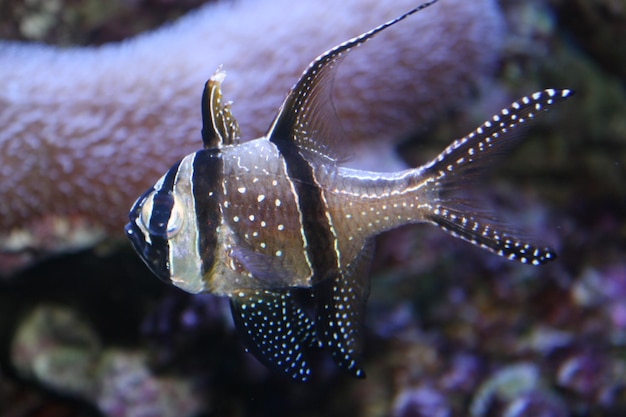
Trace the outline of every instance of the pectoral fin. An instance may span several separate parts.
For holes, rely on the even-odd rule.
[[[244,242],[240,242],[230,250],[229,254],[244,271],[251,274],[253,278],[259,281],[259,285],[265,288],[270,287],[285,287],[291,282],[296,274],[295,270],[284,257],[273,256],[255,251]]]

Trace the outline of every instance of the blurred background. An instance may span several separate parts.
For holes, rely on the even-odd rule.
[[[409,136],[388,144],[407,166],[418,166],[518,97],[549,87],[574,89],[577,95],[540,118],[520,146],[504,158],[475,190],[481,203],[524,234],[554,246],[560,258],[539,268],[511,263],[459,241],[428,225],[410,226],[383,236],[378,241],[366,327],[366,380],[355,380],[340,373],[323,353],[315,358],[316,379],[300,385],[268,372],[244,351],[233,330],[227,301],[209,295],[191,296],[156,280],[123,239],[105,239],[82,250],[39,259],[0,277],[0,415],[13,417],[84,416],[370,416],[421,417],[626,416],[626,33],[626,0],[498,0],[505,28],[496,67],[467,99],[438,112]],[[175,20],[204,1],[132,0],[100,1],[90,0],[21,1],[3,0],[0,4],[0,38],[62,45],[99,45],[124,39]]]

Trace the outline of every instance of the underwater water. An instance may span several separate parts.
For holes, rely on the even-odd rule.
[[[447,112],[403,142],[397,152],[408,165],[418,166],[512,100],[547,87],[574,89],[577,95],[542,118],[519,147],[504,158],[476,188],[482,206],[489,207],[524,234],[554,246],[559,259],[541,268],[515,264],[452,238],[431,226],[417,224],[379,237],[366,323],[365,380],[344,376],[323,353],[313,359],[317,377],[303,385],[271,373],[244,351],[234,331],[226,301],[209,295],[193,296],[163,284],[148,271],[126,242],[107,242],[86,250],[49,259],[0,280],[0,416],[341,416],[617,416],[626,414],[626,192],[623,182],[626,177],[626,53],[619,53],[620,43],[606,39],[625,39],[626,4],[610,1],[500,0],[509,29],[496,75],[469,105]],[[114,13],[107,23],[73,29],[106,42],[117,39]],[[155,1],[135,10],[136,18],[151,21],[155,9],[164,16],[172,13],[166,2]],[[3,33],[16,28],[3,23]]]

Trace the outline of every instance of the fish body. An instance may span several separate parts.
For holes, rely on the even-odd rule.
[[[237,124],[230,110],[230,104],[223,101],[220,85],[226,75],[220,68],[207,82],[202,98],[204,148],[183,158],[136,201],[130,212],[126,233],[141,258],[159,278],[191,293],[205,292],[229,297],[234,320],[245,345],[262,363],[299,381],[310,377],[308,350],[319,347],[327,349],[338,366],[356,377],[365,376],[361,362],[362,349],[360,332],[369,291],[369,267],[373,250],[372,237],[406,223],[432,223],[453,235],[513,260],[536,265],[555,259],[554,251],[519,240],[481,214],[471,213],[457,191],[469,177],[486,166],[493,156],[519,138],[519,126],[523,126],[539,112],[571,95],[571,90],[544,90],[513,103],[465,137],[457,140],[434,159],[423,166],[394,173],[371,172],[341,167],[342,156],[335,145],[343,135],[332,105],[331,86],[337,64],[350,51],[383,30],[436,1],[432,1],[332,49],[314,60],[288,95],[265,136],[241,144]],[[300,288],[311,294],[307,299],[295,295]]]

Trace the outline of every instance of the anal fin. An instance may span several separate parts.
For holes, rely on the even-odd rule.
[[[241,290],[231,295],[230,299],[231,309],[237,330],[244,344],[253,355],[268,368],[276,370],[298,381],[306,381],[310,375],[310,369],[306,356],[306,349],[318,345],[314,323],[296,303],[290,291],[277,292],[266,290]]]
[[[328,348],[336,365],[356,378],[364,378],[365,374],[362,364],[362,330],[364,322],[366,302],[369,295],[369,269],[373,252],[373,242],[368,242],[357,256],[342,273],[333,277],[322,281],[314,286],[314,295],[317,306],[317,327],[320,338],[324,347]]]

